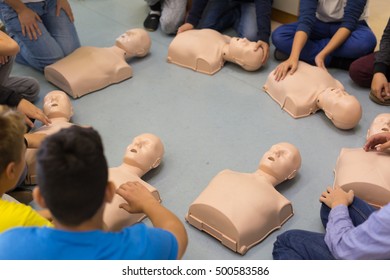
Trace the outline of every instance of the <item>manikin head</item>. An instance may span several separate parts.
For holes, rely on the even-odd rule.
[[[294,178],[297,172],[301,165],[301,158],[299,150],[293,145],[289,143],[285,142],[281,142],[272,146],[263,156],[259,164],[259,169],[265,173],[276,179],[274,183],[278,184],[288,179]]]
[[[230,42],[229,46],[229,50],[228,59],[233,62],[239,65],[244,69],[248,71],[253,71],[258,70],[262,66],[263,52],[262,48],[258,48],[255,52],[256,42],[252,42],[244,38],[233,37]]]
[[[362,110],[361,106],[359,102],[354,96],[350,95],[342,89],[338,88],[328,88],[321,92],[318,97],[317,102],[318,107],[322,109],[325,113],[328,118],[332,121],[335,126],[341,129],[351,129],[357,125],[361,118],[362,114]]]
[[[56,118],[64,118],[68,120],[69,121],[73,114],[73,107],[71,103],[70,99],[66,93],[65,92],[56,90],[57,91],[52,91],[47,94],[44,98],[43,111],[48,117],[49,119]]]
[[[143,29],[137,28],[135,29],[131,29],[127,31],[121,35],[116,39],[115,45],[120,48],[126,52],[125,59],[135,56],[140,57],[146,56],[150,50],[151,44],[151,40],[148,32]]]
[[[390,113],[381,113],[383,114],[379,114],[373,121],[367,133],[367,138],[368,138],[373,135],[384,132],[389,132],[390,130]]]
[[[124,157],[123,162],[131,166],[134,166],[142,170],[144,174],[150,170],[157,167],[160,163],[162,159],[164,152],[164,147],[162,141],[158,137],[154,135],[149,133],[139,135],[134,138],[132,143],[127,147]]]

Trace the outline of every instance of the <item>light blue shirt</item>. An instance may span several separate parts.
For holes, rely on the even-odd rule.
[[[348,209],[346,206],[342,205],[337,206],[330,211],[328,223],[326,229],[325,241],[330,251],[336,259],[390,259],[390,203],[379,210],[371,214],[365,222],[356,227],[353,224],[349,215]]]
[[[119,232],[106,232],[99,230],[80,232],[63,231],[53,228],[21,227],[12,229],[0,234],[0,260],[111,260],[127,260],[176,259],[178,251],[178,244],[174,235],[167,231],[157,228],[150,228],[141,223],[124,229]]]

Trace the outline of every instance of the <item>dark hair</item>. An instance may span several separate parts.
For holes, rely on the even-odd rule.
[[[92,128],[83,128],[75,125],[60,131],[48,137],[42,142],[37,154],[37,181],[46,204],[54,217],[60,222],[66,225],[72,226],[76,226],[93,217],[102,205],[108,180],[108,168],[101,139],[97,131]]]
[[[19,163],[22,157],[24,143],[23,139],[26,128],[23,115],[19,112],[15,111],[4,105],[0,105],[0,176],[4,171],[8,164],[12,162]]]

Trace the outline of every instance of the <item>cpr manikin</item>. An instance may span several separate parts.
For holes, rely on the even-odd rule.
[[[33,133],[38,133],[47,135],[51,135],[55,133],[64,128],[68,128],[74,124],[70,122],[70,120],[73,114],[73,107],[69,98],[67,94],[62,91],[56,91],[58,90],[49,92],[44,98],[43,103],[43,111],[50,120],[51,124],[42,126],[32,132]],[[25,184],[32,185],[36,185],[36,155],[37,149],[31,148],[26,149],[26,161],[28,169],[28,172],[25,180]]]
[[[284,80],[276,81],[273,70],[269,75],[263,88],[270,96],[275,101],[288,113],[294,118],[298,118],[305,117],[316,112],[321,109],[332,122],[337,127],[341,129],[350,129],[356,126],[360,120],[362,115],[362,109],[358,100],[353,96],[345,92],[343,85],[337,80],[332,77],[326,70],[300,61],[298,66],[298,70],[292,75],[287,75]]]
[[[132,68],[126,61],[133,57],[143,57],[147,55],[150,49],[151,43],[150,37],[146,31],[142,29],[130,29],[116,39],[114,46],[105,48],[86,46],[82,46],[66,57],[44,68],[44,74],[46,79],[67,93],[74,98],[80,97],[88,93],[102,89],[112,84],[118,83],[133,76]]]
[[[161,161],[164,153],[164,148],[163,144],[159,138],[152,134],[146,133],[135,137],[130,145],[126,149],[122,164],[116,167],[109,168],[109,181],[113,182],[117,189],[120,185],[129,181],[137,181],[145,185],[157,200],[161,201],[158,191],[152,186],[141,179],[142,176],[152,169],[158,167]],[[113,231],[118,231],[125,227],[129,226],[140,221],[146,217],[144,214],[131,214],[118,206],[123,203],[128,203],[120,196],[116,194],[115,195],[111,203],[106,204],[103,217],[104,222],[108,230]]]
[[[367,133],[367,139],[372,135],[384,132],[389,132],[390,130],[390,113],[381,113],[383,114],[379,114],[373,121]]]
[[[252,173],[242,173],[229,170],[223,170],[214,177],[209,184],[190,206],[186,218],[189,223],[200,230],[204,231],[219,240],[230,249],[244,255],[250,248],[263,240],[273,231],[281,227],[293,214],[292,203],[279,193],[274,187],[280,183],[295,176],[301,164],[301,157],[297,148],[290,143],[280,143],[273,146],[263,156],[256,171]]]
[[[343,148],[340,153],[336,164],[334,185],[338,185],[347,191],[352,189],[355,195],[364,200],[368,203],[376,207],[381,207],[390,202],[390,174],[389,170],[390,162],[390,153],[386,152],[372,151],[367,152],[362,148],[357,148],[351,149],[347,148]],[[385,113],[377,116],[372,123],[367,134],[367,138],[378,133],[389,131],[390,123],[390,113]]]
[[[244,38],[232,37],[222,34],[217,31],[209,29],[192,29],[178,34],[172,41],[168,49],[168,56],[167,61],[183,67],[189,68],[199,72],[211,75],[219,71],[227,60],[228,61],[239,65],[244,69],[248,71],[254,71],[258,69],[262,66],[263,53],[262,49],[256,47],[256,42],[251,42]]]

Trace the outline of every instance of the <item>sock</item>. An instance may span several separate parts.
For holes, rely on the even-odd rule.
[[[151,11],[151,15],[152,13],[154,14],[158,14],[156,13],[157,11],[159,15],[161,12],[161,4],[159,0],[156,4],[150,6]]]

